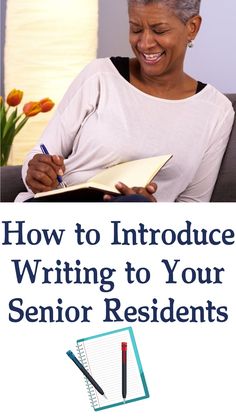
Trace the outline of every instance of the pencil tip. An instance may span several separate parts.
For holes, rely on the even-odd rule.
[[[126,400],[124,397],[123,402],[125,405]]]
[[[104,392],[103,396],[108,400],[108,399],[105,394]]]

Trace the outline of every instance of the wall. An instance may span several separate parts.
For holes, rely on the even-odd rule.
[[[235,30],[236,0],[227,0],[223,2],[220,0],[202,0],[201,14],[203,18],[203,24],[193,49],[187,51],[185,71],[199,80],[213,84],[221,91],[229,93],[236,93],[236,37]],[[130,55],[131,51],[128,44],[128,31],[127,0],[100,0],[100,25],[99,36],[98,57],[117,55]]]
[[[186,63],[186,71],[190,73],[197,78],[215,85],[218,89],[224,92],[232,93],[236,93],[236,54],[235,56],[236,46],[235,21],[236,15],[236,0],[227,0],[223,2],[220,0],[203,0],[202,3],[201,13],[203,18],[202,28],[195,43],[194,49],[189,51]]]
[[[115,56],[119,55],[124,56],[131,55],[132,53],[128,41],[128,27],[127,4],[127,0],[99,0],[99,22],[98,45],[97,57]]]
[[[98,0],[86,0],[86,6],[83,0],[33,0],[7,0],[5,52],[4,56],[5,74],[5,89],[6,93],[15,87],[21,89],[24,93],[21,109],[23,104],[33,100],[39,100],[45,97],[50,97],[57,105],[75,76],[92,60],[96,57],[98,24]],[[13,164],[21,164],[26,154],[33,146],[38,139],[51,118],[53,111],[49,113],[41,113],[27,123],[27,128],[22,129],[15,138],[8,163]]]
[[[203,24],[194,48],[188,52],[186,60],[186,71],[200,80],[209,82],[224,92],[236,92],[236,39],[235,30],[236,0],[226,0],[222,6],[222,0],[203,0],[202,3],[201,13],[203,18]],[[99,0],[99,39],[97,56],[101,57],[115,55],[132,55],[128,42],[128,26],[127,7],[126,0]],[[4,28],[6,0],[1,0],[1,29]],[[3,69],[3,62],[2,57],[4,41],[4,33],[1,33],[1,76]],[[1,92],[3,92],[2,77],[1,78]]]
[[[4,53],[5,35],[5,26],[6,8],[6,0],[1,0],[1,10],[0,17],[1,17],[0,21],[1,29],[1,38],[0,36],[1,42],[0,48],[1,54],[1,95],[4,95],[4,76],[3,78],[4,72],[4,64],[3,57]]]

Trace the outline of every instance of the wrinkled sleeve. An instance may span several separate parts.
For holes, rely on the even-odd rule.
[[[28,168],[28,162],[32,159],[35,154],[41,153],[40,144],[45,144],[50,154],[62,156],[66,159],[70,154],[72,150],[75,137],[79,130],[85,118],[96,109],[99,99],[99,94],[100,90],[99,85],[99,72],[96,63],[96,59],[81,72],[71,84],[57,108],[52,118],[34,148],[27,155],[22,168],[22,178],[28,190],[25,180]]]
[[[207,149],[204,154],[200,165],[197,170],[193,179],[186,189],[180,194],[176,200],[176,202],[209,202],[211,197],[218,174],[223,156],[227,145],[234,120],[235,114],[232,105],[226,114],[218,124],[213,132]]]

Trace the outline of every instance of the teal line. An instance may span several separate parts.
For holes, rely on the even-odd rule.
[[[140,374],[144,388],[145,396],[148,397],[149,397],[149,393],[145,377],[142,366],[138,351],[138,350],[135,339],[134,334],[132,328],[130,328],[130,333],[133,346],[137,362],[139,368]]]
[[[97,408],[94,408],[95,411],[105,410],[106,409],[119,406],[123,405],[123,406],[129,403],[135,402],[149,397],[149,395],[145,395],[134,399],[126,400],[125,403],[123,401],[121,402],[109,405]]]
[[[107,332],[84,338],[77,340],[77,344],[79,342],[83,342],[89,340],[94,339],[98,337],[102,337],[108,335],[118,333],[123,331],[127,331],[128,330],[131,335],[132,329],[131,327],[127,327],[125,328],[119,329],[112,331]]]

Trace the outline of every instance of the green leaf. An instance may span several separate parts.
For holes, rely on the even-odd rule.
[[[5,137],[1,140],[1,166],[6,164],[8,160],[11,148],[15,135],[15,125],[12,125]]]
[[[0,109],[4,108],[5,111],[5,105],[2,97],[1,95],[0,105]]]
[[[15,111],[13,111],[6,123],[5,126],[4,130],[3,131],[3,138],[5,137],[7,133],[14,123],[16,118],[17,118],[17,109],[16,107]]]
[[[14,123],[16,124],[20,118],[25,114],[22,113],[15,119]]]
[[[27,117],[25,117],[19,124],[16,128],[15,131],[15,135],[19,132],[26,123],[27,122],[29,118]]]
[[[9,130],[7,134],[4,138],[3,140],[3,144],[9,144],[10,142],[10,145],[13,141],[15,136],[15,125],[12,125],[12,126]]]
[[[15,135],[15,127],[14,124],[8,132],[6,136],[2,139],[1,144],[1,149],[3,150],[8,147],[9,143],[11,145],[14,139]]]
[[[3,132],[5,127],[6,121],[6,112],[4,106],[2,106],[0,110],[0,120],[1,128],[0,126],[1,132],[1,139],[3,136]]]

